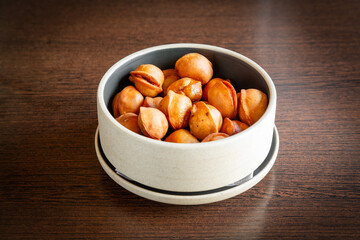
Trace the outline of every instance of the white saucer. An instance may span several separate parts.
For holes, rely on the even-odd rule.
[[[136,182],[124,176],[116,171],[116,170],[106,158],[105,154],[102,151],[100,141],[98,135],[98,129],[96,130],[95,139],[95,147],[98,159],[105,172],[118,184],[129,191],[139,196],[155,201],[169,204],[186,205],[194,205],[211,203],[227,199],[235,196],[251,188],[263,179],[271,169],[276,160],[279,148],[279,135],[276,126],[274,126],[273,142],[268,155],[261,165],[252,173],[246,177],[238,181],[233,184],[209,191],[197,192],[176,192],[166,191],[159,189],[155,189]]]

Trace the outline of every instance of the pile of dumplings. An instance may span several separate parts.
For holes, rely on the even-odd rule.
[[[213,78],[213,70],[212,63],[204,56],[198,53],[190,53],[183,56],[176,61],[174,69],[163,70],[152,64],[144,64],[131,71],[129,79],[132,83],[116,94],[112,103],[113,115],[118,122],[130,130],[150,138],[169,142],[182,143],[195,143],[219,140],[243,131],[256,122],[264,113],[268,104],[267,95],[258,89],[242,89],[237,93],[229,79]]]

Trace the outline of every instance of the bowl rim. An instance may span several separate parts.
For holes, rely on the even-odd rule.
[[[116,127],[127,134],[131,135],[141,141],[143,141],[149,144],[171,148],[189,149],[190,150],[207,148],[210,146],[224,145],[238,140],[243,137],[251,133],[257,126],[262,124],[267,116],[271,114],[271,109],[276,108],[276,104],[277,96],[275,86],[271,78],[266,71],[251,59],[241,54],[231,50],[216,46],[206,44],[190,43],[170,43],[172,44],[167,44],[150,47],[135,52],[121,59],[108,69],[102,78],[98,86],[97,93],[97,98],[98,104],[105,115],[114,125]],[[133,132],[120,124],[111,114],[106,105],[104,98],[104,90],[108,80],[117,69],[132,59],[145,54],[160,50],[169,49],[175,49],[177,48],[190,48],[220,52],[231,56],[237,58],[246,63],[261,75],[261,76],[265,81],[269,89],[268,104],[266,111],[258,121],[245,130],[239,133],[217,141],[205,142],[200,144],[186,143],[179,143],[167,142],[160,140],[152,139]]]

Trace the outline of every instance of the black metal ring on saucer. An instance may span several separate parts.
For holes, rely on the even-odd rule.
[[[154,192],[171,195],[182,196],[192,196],[210,194],[219,192],[227,190],[243,184],[251,179],[256,176],[259,172],[263,170],[265,166],[269,163],[275,151],[276,133],[274,128],[274,135],[273,133],[272,143],[271,147],[267,156],[260,166],[247,176],[233,183],[226,186],[210,190],[200,191],[185,192],[171,191],[154,188],[143,184],[133,180],[127,177],[123,174],[119,174],[118,171],[110,162],[103,151],[102,148],[99,135],[97,141],[98,141],[99,151],[104,161],[109,167],[112,171],[124,180],[129,182],[141,188],[149,190]]]

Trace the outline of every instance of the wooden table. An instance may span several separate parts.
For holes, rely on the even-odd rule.
[[[0,239],[360,239],[360,16],[360,1],[124,1],[21,1],[13,0],[0,2],[0,78],[1,82],[0,103],[1,144],[0,153]],[[120,59],[138,50],[151,46],[177,42],[204,43],[223,47],[240,53],[254,60],[268,72],[277,87],[278,99],[276,123],[280,136],[280,148],[276,163],[270,172],[259,184],[242,194],[221,202],[196,206],[179,206],[162,204],[144,199],[125,190],[109,178],[99,164],[94,147],[94,136],[97,125],[96,100],[97,85],[108,68]]]

